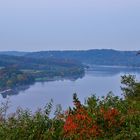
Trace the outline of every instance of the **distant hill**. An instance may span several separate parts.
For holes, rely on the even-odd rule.
[[[55,68],[59,69],[57,68],[65,68],[76,67],[80,67],[83,65],[77,61],[76,61],[69,59],[64,59],[48,58],[37,58],[36,56],[36,58],[24,56],[20,56],[0,55],[0,67],[15,66],[21,69],[32,69],[39,70],[43,70],[47,69],[46,70]]]
[[[7,55],[19,57],[24,57],[25,60],[21,62],[23,63],[27,62],[27,66],[31,62],[29,61],[28,63],[29,57],[31,61],[32,61],[40,61],[38,63],[43,63],[41,61],[45,61],[47,64],[48,62],[53,64],[52,59],[54,62],[54,60],[61,63],[63,60],[66,61],[70,61],[70,59],[73,63],[74,61],[79,62],[83,64],[90,65],[99,65],[118,66],[127,66],[136,67],[140,67],[140,58],[139,51],[120,51],[109,49],[104,49],[98,50],[100,49],[95,49],[93,50],[68,51],[49,51],[31,52],[18,52],[14,51],[4,52],[0,52],[0,55]],[[8,63],[9,58],[6,59],[8,59],[6,63]],[[22,60],[22,58],[19,58],[19,60]],[[2,63],[1,61],[1,57],[0,60],[1,64]],[[16,57],[15,59],[17,59]]]
[[[99,65],[120,66],[125,66],[140,67],[140,56],[137,55],[138,52],[136,51],[118,51],[109,49],[104,49],[100,50],[96,49],[95,50],[79,51],[45,51],[29,53],[24,56],[34,58],[40,58],[44,59],[48,58],[63,59],[71,59],[79,61],[85,64]]]
[[[24,52],[12,51],[0,51],[0,55],[5,55],[18,56],[23,56],[29,53],[30,52]]]
[[[0,55],[0,68],[2,69],[3,67],[7,69],[11,70],[11,68],[19,69],[19,70],[23,71],[27,74],[31,75],[32,76],[36,79],[38,79],[42,80],[42,78],[47,78],[47,80],[51,79],[51,80],[56,77],[66,78],[70,78],[75,79],[82,77],[84,74],[85,73],[83,64],[77,61],[69,59],[65,59],[47,58],[33,58],[25,56]]]

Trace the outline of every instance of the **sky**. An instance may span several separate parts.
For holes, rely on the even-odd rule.
[[[99,49],[106,49],[129,50],[140,50],[140,0],[0,0],[0,51],[33,51],[56,50],[76,50]]]

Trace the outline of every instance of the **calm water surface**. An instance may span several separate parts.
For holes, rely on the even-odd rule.
[[[106,95],[106,94],[111,91],[116,95],[121,96],[122,92],[121,94],[120,85],[121,75],[127,74],[131,74],[136,75],[137,79],[140,79],[140,69],[123,68],[111,67],[95,67],[89,71],[87,71],[84,77],[75,81],[65,80],[46,82],[38,82],[31,86],[27,90],[23,91],[21,91],[17,94],[15,95],[7,96],[7,98],[3,98],[2,94],[1,96],[0,94],[0,100],[1,102],[5,102],[8,98],[10,102],[10,105],[9,112],[11,112],[15,111],[17,107],[21,107],[25,109],[28,108],[33,111],[33,112],[39,108],[43,108],[47,102],[49,102],[52,98],[54,102],[54,106],[58,104],[61,104],[63,109],[65,109],[72,105],[72,97],[73,93],[77,93],[79,98],[82,102],[89,96],[93,94],[97,94],[95,95],[100,96]]]

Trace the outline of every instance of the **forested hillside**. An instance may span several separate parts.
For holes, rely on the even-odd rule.
[[[0,55],[0,67],[7,66],[14,66],[12,65],[16,66],[21,69],[36,69],[38,70],[51,69],[55,67],[56,68],[64,68],[77,67],[82,66],[80,62],[69,59],[64,59],[64,58],[59,59],[53,58],[31,58],[23,56],[16,56],[4,55]]]
[[[44,58],[31,58],[23,56],[2,55],[0,55],[0,56],[0,69],[1,67],[0,74],[0,88],[2,89],[6,89],[7,87],[11,87],[20,85],[25,82],[25,84],[28,83],[30,83],[30,78],[28,77],[27,79],[23,77],[30,76],[37,81],[46,81],[59,79],[63,78],[74,79],[74,80],[78,78],[83,77],[84,73],[84,67],[80,62],[73,60],[68,59]],[[21,78],[19,78],[19,77],[24,76]],[[24,80],[26,79],[27,81]],[[14,67],[14,71],[13,69]]]
[[[139,67],[140,65],[140,57],[137,56],[137,51],[124,51],[108,50],[102,49],[104,50],[97,50],[79,51],[44,51],[40,52],[30,53],[26,55],[27,57],[42,58],[61,58],[74,59],[82,62],[83,63],[97,65],[111,65],[124,66],[132,66]]]
[[[24,52],[12,51],[2,51],[1,50],[0,55],[5,55],[18,56],[23,56],[29,53],[30,52]]]
[[[137,56],[138,51],[121,51],[105,49],[101,49],[101,50],[96,49],[94,50],[89,50],[83,51],[85,50],[75,51],[50,51],[32,52],[0,52],[0,55],[7,54],[5,55],[14,56],[24,56],[24,60],[25,58],[27,59],[23,61],[29,60],[26,58],[30,58],[30,61],[28,62],[32,61],[33,57],[34,59],[40,59],[37,61],[42,61],[43,60],[48,61],[48,58],[51,63],[52,63],[51,61],[57,60],[61,63],[62,60],[66,61],[70,60],[74,62],[75,60],[85,64],[99,65],[122,66],[126,66],[139,67],[140,65],[140,57]],[[23,59],[22,57],[21,59]],[[1,58],[0,60],[1,62]],[[36,61],[38,60],[34,60]]]

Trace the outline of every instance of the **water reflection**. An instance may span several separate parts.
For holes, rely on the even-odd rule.
[[[95,94],[98,96],[102,96],[106,95],[109,91],[113,91],[114,95],[121,96],[122,93],[120,89],[121,83],[120,84],[121,79],[121,75],[128,74],[128,73],[133,74],[135,74],[139,79],[140,77],[140,71],[139,69],[117,68],[99,67],[95,67],[91,69],[90,70],[89,68],[84,77],[73,79],[68,80],[68,78],[54,81],[45,82],[37,82],[33,85],[24,89],[21,91],[13,93],[5,94],[1,96],[0,97],[1,102],[5,101],[7,97],[8,97],[11,103],[10,109],[9,112],[14,112],[19,106],[25,109],[28,108],[33,111],[36,111],[38,107],[39,108],[43,108],[47,102],[48,103],[52,98],[54,101],[54,106],[58,104],[62,104],[63,109],[69,108],[68,107],[73,105],[72,98],[73,93],[77,93],[80,100],[84,103],[85,99],[86,98],[93,94]]]
[[[25,91],[29,88],[31,87],[28,85],[25,86],[21,86],[17,88],[11,89],[1,92],[1,94],[3,98],[7,98],[9,96],[18,95],[22,90],[24,92]],[[33,84],[32,83],[32,85],[33,85]]]
[[[7,98],[9,96],[18,95],[20,93],[25,91],[35,84],[35,83],[30,84],[32,85],[28,85],[20,86],[16,88],[6,90],[2,91],[0,91],[0,93],[2,96],[2,98]],[[77,81],[75,80],[80,79],[84,77],[85,75],[85,73],[81,73],[83,74],[79,74],[67,77],[59,77],[59,76],[51,78],[46,81],[45,79],[43,82],[43,80],[39,82],[42,83],[42,85],[47,82],[60,81],[70,80],[71,81]]]
[[[117,75],[121,73],[124,75],[125,74],[139,74],[140,72],[140,68],[134,67],[126,67],[112,66],[90,66],[88,70],[87,71],[88,74],[92,76],[99,77],[97,76],[102,77],[100,76],[104,77],[113,76]]]

